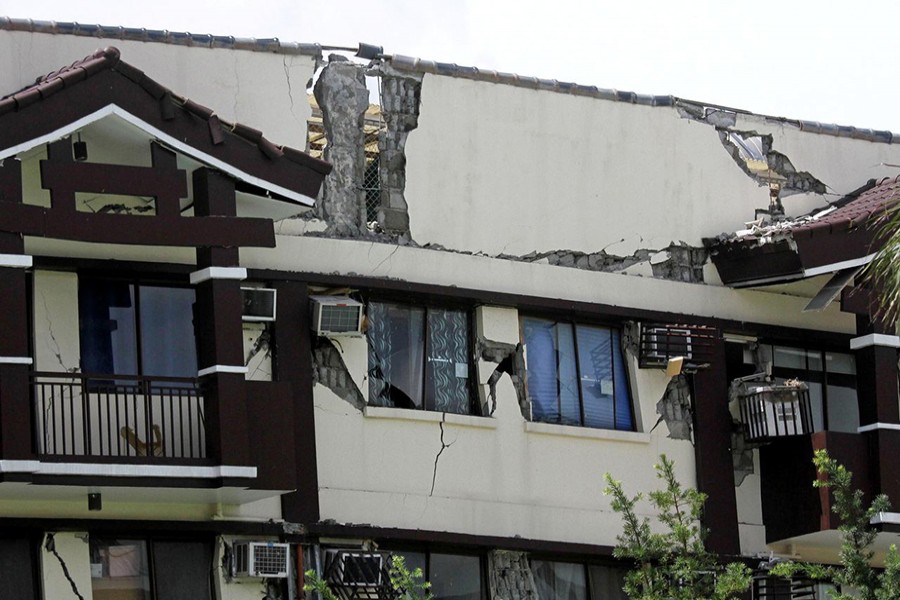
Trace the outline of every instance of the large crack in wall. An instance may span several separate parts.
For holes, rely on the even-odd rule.
[[[690,387],[686,376],[682,374],[674,377],[670,380],[662,397],[656,404],[657,413],[661,416],[656,425],[664,420],[669,431],[669,438],[681,440],[692,440],[692,411]]]
[[[408,206],[405,198],[406,176],[405,146],[409,133],[417,127],[418,122],[422,75],[399,72],[385,64],[377,63],[373,66],[357,64],[339,55],[331,55],[322,69],[314,88],[314,95],[322,112],[326,143],[324,159],[333,165],[333,171],[326,177],[321,200],[315,214],[327,223],[325,235],[341,237],[378,237],[379,232],[402,242],[410,242],[410,228]],[[378,195],[377,220],[374,227],[370,227],[366,205],[366,190],[371,191],[372,183],[367,178],[367,168],[377,163],[367,163],[365,122],[366,112],[369,107],[369,91],[366,86],[366,75],[379,77],[380,83],[380,116],[384,125],[378,132]]]
[[[808,172],[798,172],[787,156],[772,149],[773,136],[769,135],[762,135],[754,131],[738,131],[716,127],[721,142],[737,165],[747,174],[762,186],[766,186],[777,180],[783,196],[799,193],[807,193],[826,194],[827,186]],[[745,138],[756,138],[761,141],[762,153],[769,171],[762,174],[750,168],[747,159],[741,155],[741,149],[732,138],[736,135]]]
[[[332,341],[326,338],[318,338],[313,349],[313,381],[325,386],[340,398],[348,402],[358,410],[363,411],[366,405],[366,401],[353,379],[339,351],[334,345]]]
[[[492,341],[478,336],[475,343],[475,356],[485,361],[498,364],[488,379],[490,406],[482,407],[482,413],[486,416],[493,415],[497,407],[496,386],[504,374],[508,374],[513,385],[522,414],[526,419],[530,419],[530,408],[526,393],[524,375],[525,371],[524,352],[522,344],[514,344]]]

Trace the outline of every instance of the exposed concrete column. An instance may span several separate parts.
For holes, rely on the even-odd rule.
[[[356,236],[366,231],[366,219],[363,187],[365,164],[364,116],[369,104],[369,93],[366,87],[364,68],[338,55],[330,55],[328,63],[323,69],[315,85],[314,94],[323,115],[323,124],[327,141],[323,158],[332,164],[333,170],[325,179],[323,190],[322,216],[328,224],[327,232],[332,235],[343,236]]]
[[[538,600],[534,580],[527,553],[502,550],[493,550],[488,555],[490,597],[494,600]]]
[[[379,139],[380,168],[380,177],[382,189],[382,204],[378,214],[378,220],[384,230],[389,233],[408,233],[410,229],[408,207],[404,194],[406,184],[405,171],[406,160],[405,146],[408,135],[418,124],[422,79],[422,75],[399,72],[383,64],[378,71],[382,80],[382,92],[381,96],[382,114],[386,128]]]

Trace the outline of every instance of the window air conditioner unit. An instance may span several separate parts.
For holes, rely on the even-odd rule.
[[[361,335],[363,319],[363,304],[344,296],[310,296],[312,313],[311,326],[318,336],[334,336],[341,335],[346,336]]]
[[[693,358],[691,334],[690,329],[679,329],[663,327],[651,327],[647,333],[647,350],[644,358],[649,363],[665,365],[670,358],[682,357],[689,362]]]
[[[330,550],[326,552],[325,571],[327,581],[333,585],[346,588],[379,588],[387,582],[384,555],[380,553],[368,552],[353,550]]]
[[[275,320],[276,310],[276,290],[268,288],[257,288],[241,287],[242,299],[242,320],[249,322],[269,322]]]
[[[234,578],[287,578],[289,569],[290,546],[286,543],[238,541],[233,546],[235,568],[234,573]]]

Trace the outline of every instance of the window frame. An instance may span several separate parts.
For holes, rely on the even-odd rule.
[[[392,405],[386,405],[390,408],[431,412],[444,412],[427,407],[429,374],[428,361],[432,344],[429,322],[429,311],[438,310],[452,310],[464,313],[466,320],[466,360],[467,374],[465,387],[468,399],[468,411],[464,413],[452,413],[470,416],[482,416],[482,404],[476,383],[477,366],[474,354],[475,342],[475,309],[469,304],[450,301],[446,302],[412,299],[403,299],[394,295],[378,295],[363,297],[367,327],[365,338],[368,350],[371,353],[371,339],[368,332],[371,328],[370,305],[374,303],[392,305],[408,309],[423,309],[424,338],[422,348],[422,388],[421,407],[415,406],[410,408]],[[370,388],[367,395],[367,406],[386,406],[373,403]],[[367,377],[372,377],[373,366],[367,357]]]
[[[107,543],[121,541],[136,541],[143,542],[147,567],[147,576],[149,584],[149,600],[158,600],[159,594],[157,581],[159,577],[167,577],[167,573],[158,573],[155,544],[159,543],[166,544],[201,544],[205,546],[210,558],[210,564],[207,570],[207,583],[210,600],[216,597],[216,583],[215,579],[216,565],[216,547],[215,538],[207,535],[190,536],[176,535],[154,535],[148,532],[124,532],[117,530],[90,532],[88,542],[91,562],[93,558],[94,543]],[[90,581],[92,590],[94,577],[90,576]]]
[[[773,377],[788,379],[796,378],[802,381],[820,385],[822,398],[822,431],[830,431],[841,432],[842,430],[830,429],[829,424],[829,384],[852,389],[856,395],[857,427],[859,418],[859,397],[856,355],[841,349],[818,345],[801,345],[789,343],[782,341],[766,341],[760,342],[760,346],[767,346],[769,350]],[[804,351],[805,368],[775,366],[775,347]],[[839,354],[853,358],[854,374],[827,371],[826,354]],[[810,368],[810,356],[813,352],[818,355],[821,368],[817,370]]]
[[[531,413],[531,421],[535,422],[608,431],[624,431],[637,432],[638,415],[628,358],[622,343],[623,326],[619,323],[567,318],[561,315],[519,312],[519,339],[525,349],[526,356],[525,367],[525,389]],[[580,422],[576,424],[534,418],[533,401],[528,391],[527,344],[525,338],[525,320],[530,319],[552,321],[557,326],[564,324],[571,328],[574,351],[574,366],[576,374]],[[625,377],[624,383],[627,395],[627,401],[630,406],[630,425],[628,429],[618,428],[616,418],[615,367],[612,368],[613,382],[613,427],[596,427],[585,424],[585,406],[582,388],[582,368],[578,345],[577,331],[579,326],[608,329],[612,340],[612,331],[618,332],[618,342],[621,362]],[[562,398],[557,384],[556,402],[560,419],[562,418]],[[558,348],[556,349],[557,365],[560,365]],[[613,361],[612,352],[616,352],[613,347],[610,357]],[[611,342],[611,347],[615,345]]]
[[[480,600],[489,600],[490,596],[489,589],[489,574],[486,553],[475,551],[461,551],[451,548],[427,548],[408,546],[388,547],[383,550],[393,555],[399,555],[404,556],[408,554],[419,554],[424,556],[423,581],[432,583],[431,576],[432,554],[469,557],[478,559],[479,572],[479,586]],[[406,567],[412,569],[407,561]]]
[[[583,574],[584,588],[585,592],[583,600],[605,600],[605,598],[594,598],[594,582],[592,578],[592,567],[608,568],[612,571],[620,571],[623,580],[628,571],[628,567],[621,563],[611,562],[599,560],[580,560],[577,558],[549,555],[541,553],[537,553],[530,556],[528,560],[529,568],[533,570],[535,561],[546,563],[559,563],[580,566]],[[620,600],[626,600],[628,597],[623,588],[620,592]],[[537,588],[537,581],[534,582]]]
[[[77,275],[77,302],[79,337],[79,367],[88,375],[119,375],[125,377],[131,376],[170,379],[197,378],[195,372],[191,376],[177,375],[147,375],[143,343],[143,331],[140,287],[180,289],[188,289],[194,291],[194,299],[190,316],[194,347],[194,361],[199,366],[199,343],[195,315],[197,299],[196,294],[196,287],[187,282],[162,275],[156,277],[144,275],[111,274],[94,271],[79,271]],[[84,331],[81,301],[82,287],[87,282],[112,283],[128,285],[133,290],[134,352],[136,368],[134,373],[116,373],[114,368],[112,373],[98,373],[84,370]]]

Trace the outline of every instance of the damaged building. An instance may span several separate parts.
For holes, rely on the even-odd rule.
[[[622,481],[630,494],[655,488],[653,465],[663,453],[675,461],[679,479],[708,495],[704,519],[710,550],[754,564],[773,555],[835,563],[839,549],[828,497],[813,489],[812,452],[823,447],[854,471],[861,490],[900,498],[900,477],[888,466],[900,443],[897,332],[873,315],[873,293],[862,272],[879,247],[878,219],[900,196],[900,152],[891,133],[759,115],[668,96],[649,96],[416,59],[362,43],[356,51],[311,44],[0,18],[0,495],[0,597],[75,599],[298,598],[304,569],[315,569],[346,598],[384,584],[387,557],[398,553],[425,572],[437,600],[618,599],[626,565],[612,556],[622,524],[603,494],[605,472]],[[879,515],[875,561],[897,537],[900,512]]]

